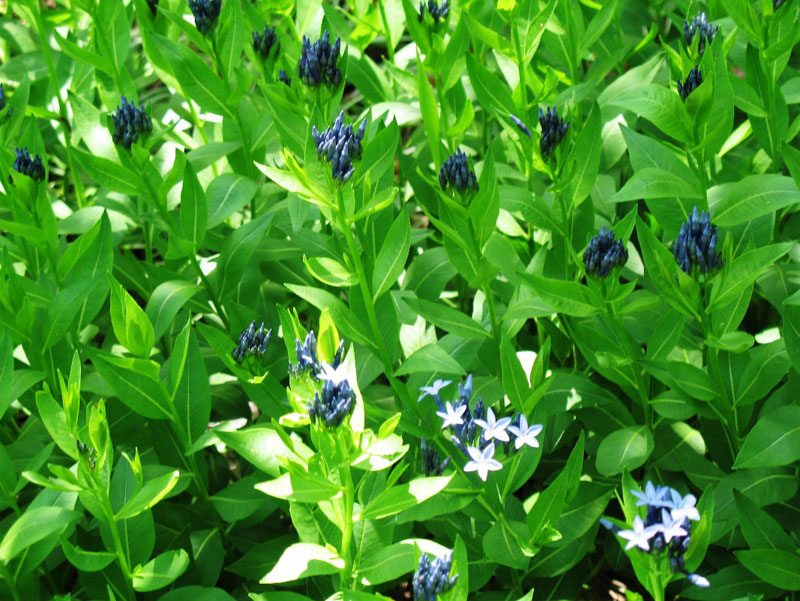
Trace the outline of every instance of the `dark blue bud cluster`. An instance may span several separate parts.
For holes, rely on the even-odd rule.
[[[450,6],[449,4],[449,0],[444,0],[440,6],[435,0],[428,0],[427,7],[427,11],[431,16],[436,26],[440,20],[444,21],[448,15]],[[425,1],[419,3],[419,10],[418,21],[422,23],[426,9]]]
[[[321,395],[317,392],[313,403],[308,403],[309,416],[312,423],[321,423],[331,430],[338,427],[347,416],[351,415],[355,407],[355,394],[347,380],[337,383],[332,380],[326,380],[323,385]]]
[[[531,138],[532,134],[526,124],[519,119],[519,118],[512,114],[508,115],[512,121],[527,137]]]
[[[705,12],[698,12],[697,16],[693,17],[691,22],[685,21],[683,30],[684,34],[684,40],[687,46],[691,46],[695,35],[699,36],[698,47],[698,52],[702,54],[707,44],[711,44],[718,30],[718,27],[707,23]]]
[[[148,6],[153,16],[155,16],[157,12],[157,8],[159,0],[146,0]]]
[[[281,69],[280,71],[279,69],[279,81],[280,81],[291,88],[291,78],[289,78],[285,70]]]
[[[628,253],[621,239],[615,241],[613,230],[607,232],[604,225],[600,232],[592,238],[584,254],[584,263],[587,275],[592,276],[596,275],[602,278],[607,277],[613,268],[619,266],[624,266],[628,259]]]
[[[565,122],[559,118],[556,107],[552,106],[547,108],[546,112],[539,108],[539,121],[541,128],[540,151],[543,158],[549,157],[555,148],[565,136],[569,126],[569,121]]]
[[[152,131],[152,120],[147,116],[143,103],[138,110],[134,102],[129,102],[125,96],[121,96],[121,104],[113,115],[113,120],[114,130],[112,136],[114,142],[128,149],[141,137]]]
[[[298,66],[299,78],[307,85],[311,87],[317,87],[322,84],[331,87],[336,87],[341,81],[341,73],[337,66],[341,43],[338,37],[332,46],[329,42],[330,33],[326,30],[320,39],[312,44],[305,35],[302,41],[301,56]]]
[[[435,601],[439,595],[452,589],[459,575],[449,576],[452,565],[452,551],[448,551],[443,555],[431,561],[428,555],[423,553],[412,581],[415,601]]]
[[[422,437],[421,442],[421,448],[424,472],[426,476],[441,476],[448,465],[451,459],[449,456],[442,461],[440,461],[440,457],[432,445],[428,445],[425,437]]]
[[[275,27],[265,26],[263,34],[256,31],[252,32],[252,37],[254,50],[260,54],[262,58],[267,58],[273,47],[277,47],[277,37],[275,33]]]
[[[454,187],[461,194],[468,192],[477,192],[479,188],[477,179],[474,172],[470,170],[466,155],[459,147],[444,163],[441,168],[439,174],[439,182],[442,190],[446,190],[448,186]]]
[[[16,156],[13,168],[18,172],[28,176],[37,181],[43,180],[45,176],[45,172],[40,155],[37,154],[33,160],[26,146],[23,149],[15,148],[15,152]]]
[[[679,79],[677,82],[677,88],[681,99],[685,101],[689,94],[697,88],[703,81],[702,73],[697,65],[690,72],[683,84]]]
[[[252,321],[247,330],[241,332],[238,345],[232,352],[232,356],[237,362],[241,362],[242,359],[253,355],[262,356],[266,353],[271,335],[271,330],[265,331],[265,324],[262,322],[258,330],[256,330],[256,322]]]
[[[2,83],[0,83],[0,112],[4,109],[6,105],[6,100],[5,91],[3,87]],[[7,118],[11,116],[14,108],[10,108],[7,114]]]
[[[361,124],[358,131],[354,133],[352,125],[344,126],[344,114],[342,110],[334,123],[320,134],[316,127],[312,125],[312,134],[317,150],[317,155],[320,160],[325,159],[331,166],[333,179],[343,183],[349,180],[354,172],[352,161],[361,157],[362,148],[361,143],[366,129],[366,118]]]
[[[197,29],[201,34],[206,35],[215,25],[221,12],[221,0],[189,0],[189,7],[194,16]]]
[[[717,251],[717,228],[710,223],[710,215],[704,210],[699,218],[696,205],[687,222],[683,223],[679,234],[674,244],[673,251],[675,257],[683,271],[690,275],[694,267],[699,267],[703,274],[724,265],[724,261]]]
[[[296,376],[302,372],[307,370],[311,372],[315,375],[321,369],[317,357],[316,344],[316,339],[313,331],[310,331],[302,344],[299,338],[296,339],[296,348],[297,364],[289,363],[289,371]]]

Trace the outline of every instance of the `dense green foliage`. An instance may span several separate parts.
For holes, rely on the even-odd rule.
[[[797,1],[459,0],[414,4],[408,0],[8,0],[0,7],[0,242],[0,598],[15,601],[308,601],[597,599],[614,587],[633,599],[795,599],[800,587],[800,143],[800,5]]]

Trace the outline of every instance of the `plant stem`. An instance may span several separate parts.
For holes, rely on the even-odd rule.
[[[104,510],[114,544],[117,561],[124,577],[128,591],[128,597],[130,601],[134,601],[136,597],[133,587],[132,576],[125,549],[120,538],[116,520],[113,513],[108,496],[104,490],[101,492],[104,502]]]
[[[340,590],[351,589],[352,567],[352,559],[350,551],[352,538],[353,524],[354,487],[349,465],[339,468],[339,473],[344,489],[342,504],[343,504],[343,518],[342,543],[341,554],[345,562],[345,565],[340,576]]]

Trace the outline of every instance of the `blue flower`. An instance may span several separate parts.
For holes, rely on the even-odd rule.
[[[540,446],[537,437],[543,429],[543,425],[536,424],[529,426],[525,415],[519,415],[519,425],[512,425],[507,428],[515,437],[515,449],[520,449],[523,445],[527,445],[533,448],[537,448]]]
[[[690,72],[683,84],[679,79],[677,82],[677,88],[681,99],[685,101],[689,94],[697,88],[703,81],[702,73],[699,68],[699,66],[695,66]]]
[[[332,178],[343,183],[348,181],[354,172],[352,161],[361,157],[362,148],[361,144],[365,131],[366,119],[362,121],[358,131],[354,133],[352,125],[345,127],[343,123],[344,115],[342,110],[334,123],[321,133],[317,130],[316,126],[312,126],[312,135],[316,146],[318,159],[327,161],[331,166]]]
[[[678,520],[674,519],[666,509],[662,509],[661,523],[654,526],[663,536],[666,543],[669,543],[674,537],[683,537],[688,535],[688,532],[682,527],[683,519]]]
[[[707,23],[705,12],[698,12],[697,16],[693,17],[691,22],[685,21],[683,29],[684,35],[684,40],[687,46],[691,46],[693,40],[695,35],[699,35],[698,52],[702,54],[707,43],[710,44],[713,40],[719,27]]]
[[[266,59],[269,55],[273,47],[277,47],[277,39],[274,25],[271,29],[267,24],[264,29],[263,34],[256,31],[252,32],[252,39],[254,50],[260,54],[262,58]]]
[[[721,267],[725,264],[717,249],[717,228],[710,223],[710,215],[704,210],[699,218],[696,205],[687,222],[682,224],[680,232],[674,244],[673,253],[681,268],[686,274],[691,274],[695,267],[699,267],[701,272],[705,273]]]
[[[148,117],[143,104],[137,109],[134,101],[129,102],[125,96],[121,96],[121,103],[115,112],[112,116],[114,129],[112,136],[113,141],[117,144],[129,150],[133,144],[140,138],[152,131],[152,119]]]
[[[447,457],[441,462],[438,454],[435,450],[432,445],[428,445],[425,437],[422,437],[421,442],[421,447],[424,472],[426,476],[440,476],[449,464],[451,457]]]
[[[502,464],[493,458],[495,450],[495,444],[491,443],[483,449],[472,447],[467,447],[467,452],[470,459],[464,467],[464,472],[476,471],[481,480],[486,481],[489,472],[502,469]]]
[[[444,163],[441,168],[439,174],[439,182],[442,190],[446,190],[448,186],[456,188],[460,194],[464,194],[468,192],[476,192],[479,188],[475,173],[469,169],[469,167],[466,155],[458,148]]]
[[[645,505],[659,508],[662,507],[669,507],[668,503],[664,499],[665,495],[669,492],[669,488],[660,486],[655,487],[651,481],[647,481],[644,493],[635,490],[631,490],[632,495],[637,497],[636,507]]]
[[[693,573],[684,572],[688,580],[693,584],[700,587],[710,587],[710,582],[706,578],[697,574]]]
[[[511,423],[511,418],[505,417],[497,420],[492,408],[490,406],[487,410],[487,420],[475,419],[475,423],[483,429],[483,438],[488,441],[494,439],[505,442],[509,442],[509,437],[506,429]]]
[[[330,35],[326,29],[320,39],[312,44],[305,35],[302,40],[301,56],[298,66],[299,77],[307,86],[316,87],[323,85],[330,87],[336,87],[341,81],[341,71],[336,67],[341,45],[340,37],[332,45],[329,43]]]
[[[206,35],[215,25],[221,12],[221,0],[188,0],[189,7],[194,16],[196,27],[201,34]]]
[[[613,268],[619,266],[624,266],[628,259],[628,253],[621,239],[615,241],[613,230],[606,232],[605,225],[601,229],[600,233],[592,238],[584,254],[584,263],[587,274],[591,276],[607,277]]]
[[[439,19],[444,20],[447,16],[449,12],[449,0],[444,0],[440,6],[435,0],[428,0],[427,11],[431,16],[434,22],[434,25],[438,25]],[[419,10],[418,21],[422,22],[424,18],[426,7],[424,1],[419,3]]]
[[[445,410],[437,412],[437,415],[443,419],[442,429],[449,427],[462,425],[465,421],[461,418],[467,409],[468,409],[466,405],[462,405],[455,407],[447,400]]]
[[[15,148],[16,159],[12,167],[18,172],[24,174],[36,181],[42,181],[45,177],[45,171],[39,153],[33,159],[28,151],[27,147]]]
[[[543,159],[547,159],[566,134],[569,126],[569,121],[565,122],[558,115],[556,107],[548,107],[546,112],[539,108],[539,120],[541,128],[540,151]]]
[[[272,330],[265,331],[265,324],[262,322],[257,332],[255,326],[256,322],[253,320],[247,330],[241,332],[238,345],[232,352],[232,356],[238,363],[245,357],[255,355],[262,357],[266,353]]]
[[[323,385],[321,394],[315,393],[314,403],[308,403],[309,416],[312,423],[322,423],[327,429],[334,429],[342,423],[345,417],[351,415],[355,407],[355,394],[347,379],[336,384],[331,380],[326,380]]]
[[[435,601],[438,595],[446,592],[453,588],[459,576],[449,576],[452,565],[452,551],[449,551],[432,562],[427,554],[423,553],[412,581],[414,596],[415,601]]]
[[[519,119],[519,118],[512,114],[508,115],[512,121],[527,137],[531,138],[532,134],[526,124]]]
[[[320,369],[320,365],[317,359],[316,346],[316,341],[313,330],[307,334],[304,342],[301,343],[300,338],[296,339],[296,350],[297,364],[293,365],[289,362],[289,369],[296,377],[302,370],[308,370],[316,374]]]
[[[280,71],[279,69],[279,81],[280,81],[291,88],[291,78],[288,77],[285,71],[286,70],[281,69]]]
[[[681,522],[688,520],[696,521],[700,520],[699,510],[695,507],[697,499],[692,493],[682,497],[678,491],[670,489],[671,498],[670,503],[672,519]]]
[[[649,540],[656,535],[657,530],[651,527],[646,529],[641,517],[637,515],[634,519],[633,530],[620,530],[617,534],[628,541],[624,550],[629,550],[632,548],[637,547],[645,551],[650,551]]]
[[[453,382],[449,380],[436,379],[431,386],[423,386],[419,388],[422,393],[418,398],[418,402],[424,398],[429,395],[436,397],[440,397],[440,391],[444,388]]]

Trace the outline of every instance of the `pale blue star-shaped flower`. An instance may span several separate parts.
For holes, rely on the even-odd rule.
[[[448,401],[446,405],[445,411],[440,411],[436,414],[443,419],[442,429],[446,428],[450,426],[457,426],[464,423],[462,417],[467,408],[467,405],[461,405],[457,408],[454,408],[452,404]]]
[[[666,509],[662,509],[662,523],[653,527],[663,534],[665,542],[668,543],[675,537],[685,536],[689,533],[682,527],[683,520],[674,520]]]
[[[645,551],[649,551],[649,539],[653,537],[657,532],[653,527],[645,528],[642,518],[639,516],[634,517],[633,530],[619,530],[618,535],[622,538],[628,540],[625,550],[629,550],[634,547],[638,547]]]
[[[508,426],[508,431],[512,433],[516,437],[515,442],[515,449],[520,449],[524,444],[534,448],[538,448],[540,446],[536,437],[542,430],[544,426],[536,424],[529,427],[525,415],[520,416],[519,426],[514,425]]]
[[[696,496],[689,494],[682,498],[678,491],[671,489],[671,505],[672,509],[671,514],[672,519],[682,523],[684,519],[697,521],[701,518],[699,512],[695,506],[697,501]]]
[[[322,361],[320,365],[322,372],[317,375],[318,379],[331,381],[336,386],[338,386],[349,379],[344,363],[342,363],[335,368],[329,364]]]
[[[493,458],[495,447],[494,443],[490,443],[483,451],[476,447],[467,447],[467,451],[471,459],[464,467],[464,472],[477,471],[481,480],[486,481],[489,471],[496,471],[502,469],[502,464]]]
[[[474,423],[484,429],[483,436],[487,441],[493,438],[505,442],[509,442],[509,437],[506,431],[512,421],[510,417],[506,417],[496,420],[495,415],[491,407],[487,409],[487,420],[476,419]]]
[[[710,582],[706,578],[697,574],[691,573],[686,575],[688,580],[693,584],[700,587],[710,587]]]
[[[429,395],[434,396],[438,396],[441,390],[452,383],[451,381],[447,380],[437,379],[432,385],[428,386],[424,386],[419,389],[422,393],[418,398],[418,402],[424,398]]]
[[[651,481],[648,481],[646,485],[644,493],[632,489],[631,492],[637,499],[636,506],[650,505],[656,507],[664,507],[669,506],[669,502],[664,501],[664,495],[668,492],[669,488],[660,486],[656,488]]]

